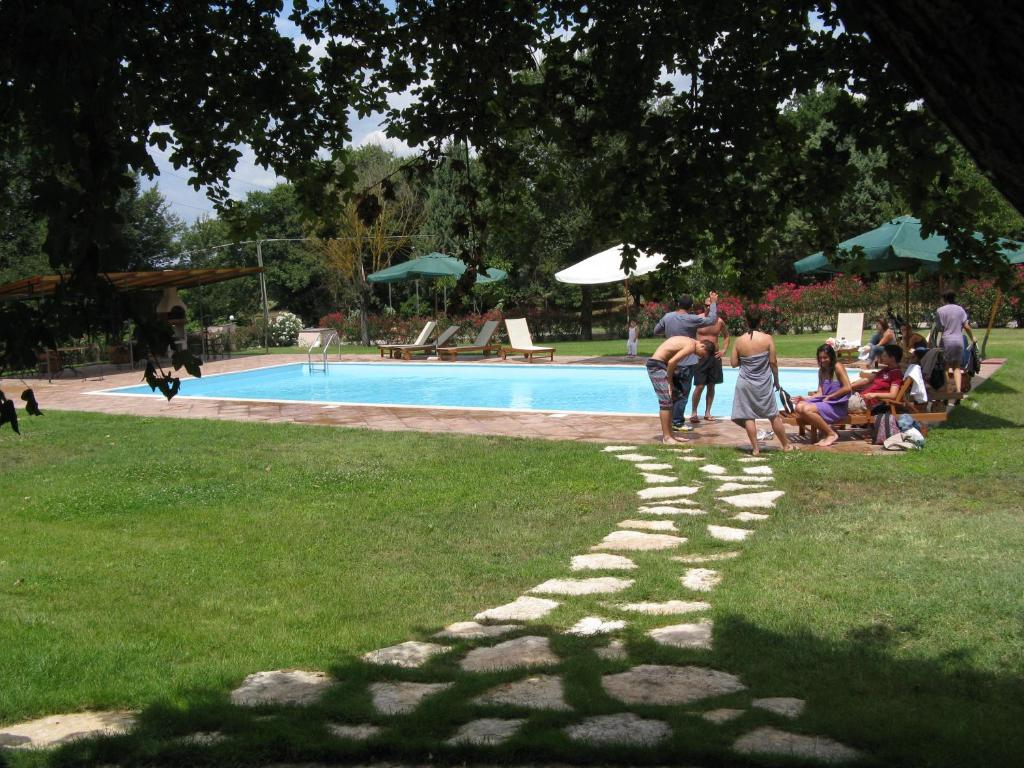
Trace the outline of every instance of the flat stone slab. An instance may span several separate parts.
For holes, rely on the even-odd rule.
[[[707,530],[710,536],[718,540],[731,542],[742,541],[754,533],[753,530],[724,526],[708,525]]]
[[[751,467],[746,467],[742,470],[744,474],[749,475],[772,476],[773,472],[772,468],[768,466],[753,466]]]
[[[755,463],[764,462],[768,460],[766,457],[743,457],[738,459],[739,462],[746,463]]]
[[[502,744],[516,734],[526,721],[522,719],[507,719],[483,718],[472,721],[461,726],[454,736],[446,742],[451,745],[457,745],[464,744],[478,746],[486,746]]]
[[[629,588],[634,584],[634,580],[614,577],[595,577],[579,579],[550,579],[528,591],[532,593],[567,595],[583,595],[615,593]]]
[[[671,734],[671,729],[668,724],[660,720],[644,719],[633,713],[622,713],[590,717],[580,723],[566,727],[564,731],[571,739],[594,744],[619,744],[637,746],[650,746],[658,744]]]
[[[742,691],[747,689],[736,675],[716,670],[693,666],[639,665],[626,672],[602,676],[602,685],[610,697],[628,704],[672,705],[687,704],[704,699]]]
[[[581,636],[592,636],[600,634],[605,634],[625,628],[626,622],[622,620],[611,620],[593,616],[588,616],[581,619],[572,627],[566,631],[566,634]]]
[[[706,512],[696,507],[682,507],[666,505],[656,505],[652,506],[641,506],[637,509],[639,513],[666,516],[686,515],[693,516],[705,515]]]
[[[614,639],[606,646],[595,650],[595,654],[600,658],[607,661],[614,661],[625,660],[628,656],[625,644],[621,639]]]
[[[722,577],[720,573],[714,570],[702,568],[690,568],[686,572],[680,579],[683,586],[694,591],[709,592],[722,581]]]
[[[761,521],[769,519],[771,515],[744,511],[730,517],[730,519],[736,520],[742,522],[750,522]]]
[[[618,610],[652,615],[676,615],[709,610],[712,606],[704,601],[692,601],[670,600],[665,602],[644,602],[617,604],[612,606]]]
[[[87,711],[78,713],[60,714],[0,727],[0,748],[5,747],[16,749],[36,749],[47,748],[67,743],[78,739],[102,736],[122,735],[130,731],[136,723],[136,713],[129,711]]]
[[[654,472],[673,469],[673,465],[664,463],[638,463],[636,465],[637,469],[647,472]]]
[[[693,495],[700,490],[700,486],[663,486],[647,488],[637,491],[637,495],[643,500],[666,499]]]
[[[825,763],[837,763],[854,761],[863,758],[862,753],[829,738],[802,735],[785,732],[771,727],[761,727],[739,738],[733,745],[734,750],[743,754],[765,754],[814,760]]]
[[[785,491],[774,490],[755,493],[744,494],[735,496],[722,497],[718,500],[738,508],[771,508],[775,506],[775,501],[785,495]]]
[[[726,552],[704,554],[694,554],[675,556],[669,559],[674,561],[694,564],[723,561],[740,556],[740,551],[728,551]]]
[[[770,697],[766,698],[753,699],[750,706],[770,712],[774,714],[792,719],[798,718],[804,711],[806,704],[805,700],[791,697]]]
[[[433,636],[437,638],[450,639],[480,639],[500,636],[521,628],[521,625],[514,624],[494,625],[483,625],[475,621],[455,622]]]
[[[658,457],[635,453],[615,453],[615,458],[635,463],[656,461]]]
[[[215,746],[229,739],[225,734],[219,731],[198,731],[181,737],[176,740],[178,743],[191,746],[208,747]],[[0,742],[1,747],[3,742]]]
[[[691,649],[703,649],[710,650],[712,646],[713,622],[709,619],[705,619],[698,622],[673,625],[657,628],[648,632],[649,636],[659,644],[672,647]]]
[[[557,601],[527,596],[521,596],[513,602],[483,611],[475,615],[474,619],[481,621],[527,621],[541,619],[560,605]]]
[[[449,651],[449,647],[437,644],[417,641],[407,641],[400,644],[379,649],[367,653],[362,656],[363,660],[371,664],[396,666],[404,668],[419,668],[435,655]]]
[[[563,682],[561,677],[553,675],[536,675],[527,678],[500,685],[475,698],[473,702],[480,705],[501,705],[543,710],[568,711],[572,709],[565,700]]]
[[[533,636],[526,636],[506,641],[492,647],[472,649],[460,663],[461,669],[471,672],[484,672],[525,667],[553,665],[559,663],[560,659],[551,651],[549,639],[545,637]]]
[[[238,706],[284,705],[308,705],[318,700],[336,682],[324,672],[290,669],[254,673],[246,677],[240,686],[231,692],[230,698],[232,703]]]
[[[369,684],[369,689],[374,707],[379,712],[386,715],[407,714],[415,710],[425,698],[441,692],[451,687],[453,683],[381,682]]]
[[[702,719],[714,724],[719,725],[733,720],[745,713],[744,709],[720,708],[714,710],[708,711],[701,714]]]
[[[662,450],[675,453],[684,454],[692,453],[694,449],[692,448],[670,447],[666,446],[662,446]]]
[[[742,475],[723,475],[711,478],[722,483],[729,482],[739,482],[753,484],[758,484],[762,485],[774,482],[774,478],[770,477],[765,477]]]
[[[680,456],[677,460],[688,462],[700,462],[705,461],[704,457],[696,456]]]
[[[686,543],[686,538],[668,534],[648,533],[624,530],[618,530],[607,535],[600,544],[591,548],[595,550],[646,551],[670,549]]]
[[[715,464],[707,464],[699,468],[702,472],[712,475],[720,475],[727,474],[728,470],[723,466]]]
[[[570,565],[570,570],[574,571],[595,570],[633,570],[637,568],[636,563],[629,558],[619,555],[598,553],[573,556]]]
[[[665,484],[678,482],[679,478],[675,476],[643,472],[642,474],[644,481],[649,484]]]
[[[716,489],[717,494],[740,491],[758,491],[763,488],[758,485],[745,482],[741,483],[737,482],[725,482]]]
[[[615,453],[625,451],[635,451],[638,446],[632,445],[608,445],[603,448],[602,451],[608,453]]]
[[[666,520],[642,520],[629,519],[621,521],[617,524],[619,528],[646,530],[678,532],[676,525],[672,521]]]
[[[378,735],[382,730],[380,726],[369,724],[345,724],[327,723],[327,731],[338,738],[356,741],[363,741]]]

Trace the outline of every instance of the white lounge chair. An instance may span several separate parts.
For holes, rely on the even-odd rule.
[[[837,326],[835,337],[837,344],[837,357],[841,360],[857,360],[862,340],[864,324],[864,313],[838,313]]]
[[[392,350],[392,357],[400,357],[405,360],[411,360],[414,353],[418,353],[429,354],[435,352],[438,345],[448,344],[459,330],[459,325],[451,325],[433,342],[429,342],[422,344],[416,344],[402,345]]]
[[[502,359],[506,359],[509,353],[523,354],[528,362],[536,355],[548,355],[553,362],[555,348],[538,346],[533,344],[527,322],[523,317],[519,319],[504,319],[509,339],[509,347],[502,347]]]
[[[491,344],[490,341],[498,326],[500,321],[491,320],[484,323],[478,335],[471,345],[445,347],[438,344],[437,353],[442,360],[447,359],[456,360],[458,353],[481,352],[485,357],[490,351],[501,352],[501,344]]]
[[[402,344],[380,345],[379,348],[381,357],[385,356],[386,350],[392,358],[400,356],[403,349],[413,347],[422,347],[435,329],[437,324],[435,321],[428,321],[424,326],[414,342],[410,344]]]

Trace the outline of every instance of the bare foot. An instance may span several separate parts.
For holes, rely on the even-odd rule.
[[[687,438],[672,435],[670,436],[663,436],[660,441],[663,444],[672,444],[673,442],[684,443],[689,442]]]
[[[796,451],[798,447],[792,444],[788,444],[781,449],[785,452],[787,452]]]
[[[760,448],[756,446],[752,450],[751,455],[755,457],[760,456]]]
[[[818,441],[815,445],[819,447],[828,447],[832,445],[838,441],[838,434],[833,433]]]

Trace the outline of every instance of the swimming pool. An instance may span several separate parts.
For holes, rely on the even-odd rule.
[[[321,369],[310,370],[305,363],[289,364],[183,380],[178,397],[195,398],[298,402],[335,405],[397,405],[414,407],[638,415],[650,415],[658,412],[654,393],[644,366],[459,364],[453,363],[345,363],[329,363],[326,373]],[[817,388],[817,369],[780,368],[781,385],[794,395]],[[724,383],[717,386],[712,414],[726,419],[730,414],[737,371],[726,367]],[[163,397],[144,385],[106,390],[102,394]]]

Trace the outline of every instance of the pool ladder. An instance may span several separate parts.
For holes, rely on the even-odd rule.
[[[310,346],[307,351],[307,362],[309,371],[313,372],[314,366],[318,366],[325,374],[327,371],[327,362],[329,346],[332,342],[336,342],[340,345],[340,340],[337,333],[333,331],[327,336],[326,340],[322,337],[318,342]],[[314,361],[314,353],[320,360]]]

